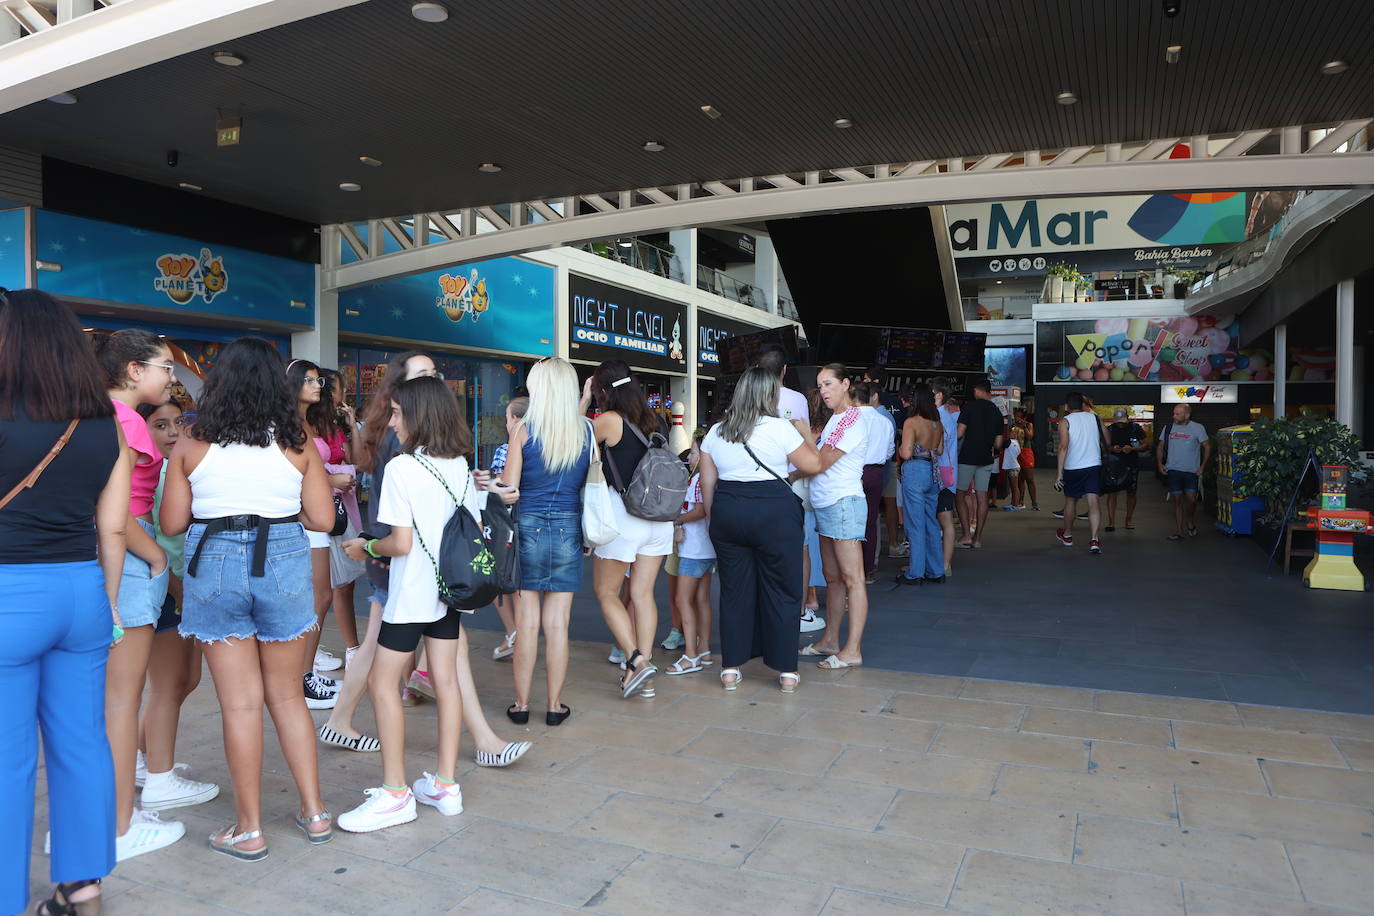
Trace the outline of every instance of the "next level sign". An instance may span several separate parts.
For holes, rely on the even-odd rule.
[[[569,278],[569,336],[570,358],[593,362],[619,358],[634,368],[677,373],[686,373],[686,309],[683,304],[651,296],[573,274]]]
[[[1239,386],[1234,384],[1210,384],[1206,385],[1161,385],[1160,403],[1171,404],[1183,403],[1188,404],[1233,404],[1238,402]]]

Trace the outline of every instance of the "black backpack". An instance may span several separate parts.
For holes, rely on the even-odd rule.
[[[413,452],[412,456],[442,485],[456,506],[444,527],[437,558],[425,543],[417,524],[414,535],[435,569],[440,601],[451,608],[467,612],[488,605],[500,595],[512,593],[518,589],[518,546],[516,542],[516,519],[514,511],[500,504],[483,509],[481,525],[464,506],[470,475],[466,476],[463,499],[454,495],[443,476],[434,466]]]
[[[667,439],[658,432],[647,438],[636,425],[623,420],[623,428],[632,432],[645,445],[646,450],[627,485],[622,478],[616,462],[610,459],[605,462],[610,469],[615,480],[615,488],[622,496],[625,509],[629,515],[651,521],[672,521],[679,517],[690,479],[683,462],[666,448]]]

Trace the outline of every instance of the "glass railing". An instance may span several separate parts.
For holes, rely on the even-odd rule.
[[[777,299],[778,312],[784,317],[794,320],[799,320],[799,314],[793,300],[787,297],[779,295]]]
[[[684,278],[680,262],[672,249],[635,239],[612,240],[584,244],[581,249],[611,260],[670,279],[683,282]]]
[[[769,307],[763,292],[750,284],[738,280],[722,272],[704,265],[697,265],[697,284],[698,288],[752,307],[767,311]]]
[[[1155,299],[1184,299],[1188,294],[1190,285],[1198,275],[1195,271],[1177,268],[1153,270],[1114,270],[1082,275],[1079,282],[1046,276],[1042,289],[1034,301],[1049,304],[1081,302],[1128,301]]]
[[[1037,297],[1027,295],[1017,296],[993,296],[965,297],[961,300],[965,321],[1030,319],[1032,315],[1032,308]]]

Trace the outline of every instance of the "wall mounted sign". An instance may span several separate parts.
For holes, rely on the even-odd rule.
[[[697,315],[697,363],[700,376],[714,378],[720,374],[721,355],[724,351],[726,338],[755,333],[765,329],[739,320],[716,315],[699,309]]]
[[[1167,404],[1233,404],[1238,403],[1239,386],[1232,384],[1204,384],[1196,386],[1188,385],[1163,385],[1160,390],[1160,402]]]
[[[36,214],[36,245],[39,258],[60,265],[60,270],[38,272],[38,287],[58,296],[241,319],[247,323],[276,322],[307,327],[313,324],[314,264],[227,247],[213,246],[194,240],[39,209]]]
[[[555,287],[555,268],[516,258],[501,258],[417,274],[343,291],[339,294],[339,328],[341,333],[360,334],[542,356],[553,354]]]
[[[635,368],[680,373],[686,373],[686,346],[687,318],[685,305],[601,282],[574,274],[569,274],[569,354],[571,358],[592,362],[618,358]]]
[[[1115,318],[1036,322],[1036,382],[1153,382],[1192,385],[1202,382],[1272,381],[1272,355],[1261,348],[1241,348],[1239,323],[1233,317]]]

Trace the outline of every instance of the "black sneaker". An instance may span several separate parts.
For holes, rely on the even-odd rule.
[[[1063,519],[1065,516],[1063,509],[1052,512],[1052,516],[1057,519]],[[1076,519],[1081,521],[1090,519],[1087,513],[1082,513],[1077,515],[1076,514]]]
[[[311,709],[331,709],[335,706],[337,698],[337,687],[327,683],[312,672],[303,676],[303,686],[307,707]]]
[[[1052,511],[1052,517],[1058,519],[1062,519],[1065,517],[1065,513],[1063,509],[1059,510]]]

